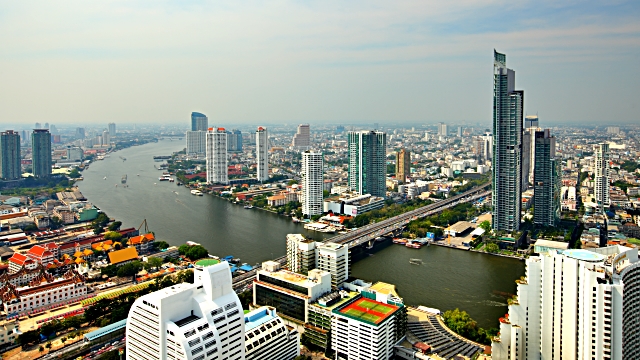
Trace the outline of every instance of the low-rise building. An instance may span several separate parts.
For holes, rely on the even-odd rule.
[[[23,286],[28,285],[30,281],[37,277],[41,276],[46,270],[43,266],[39,265],[34,268],[30,268],[22,267],[17,271],[13,272],[6,272],[0,275],[0,286],[4,286],[6,284],[11,284],[17,286]]]
[[[120,250],[108,252],[109,259],[111,264],[117,266],[121,266],[138,259],[138,254],[135,247],[131,247]]]
[[[24,268],[28,270],[32,270],[37,267],[38,263],[24,254],[20,253],[14,253],[8,261],[9,265],[9,273],[17,273],[20,269]]]
[[[131,237],[127,243],[130,246],[134,246],[138,253],[146,253],[152,249],[155,239],[154,233],[148,233],[141,235]]]
[[[276,308],[264,306],[254,310],[244,315],[245,331],[245,360],[260,360],[264,359],[277,360],[290,360],[300,355],[300,336],[296,329],[286,325],[276,313]]]
[[[16,320],[11,320],[9,321],[3,321],[0,325],[0,346],[16,343],[17,337],[22,333],[19,330],[19,326]]]
[[[327,213],[331,211],[335,214],[343,214],[355,216],[373,210],[379,209],[383,207],[385,202],[384,198],[370,195],[372,194],[361,194],[354,192],[344,192],[339,195],[325,199],[323,203],[323,212]]]
[[[175,258],[179,257],[179,251],[178,247],[174,246],[172,246],[165,249],[155,253],[148,255],[147,257],[151,258],[155,257],[163,259],[168,258]]]

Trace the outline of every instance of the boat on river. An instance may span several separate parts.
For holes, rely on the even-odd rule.
[[[191,194],[194,195],[199,196],[203,196],[203,193],[201,191],[197,190],[191,190]]]
[[[409,259],[409,263],[415,265],[423,265],[424,263],[422,259],[418,259],[413,258]]]

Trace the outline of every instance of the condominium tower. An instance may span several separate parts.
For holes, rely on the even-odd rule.
[[[135,301],[129,313],[126,329],[126,359],[131,360],[165,359],[204,360],[224,358],[231,360],[240,360],[245,358],[245,336],[244,329],[245,323],[241,302],[232,287],[231,273],[228,263],[224,262],[212,266],[194,269],[195,279],[193,284],[182,283],[142,296]]]
[[[302,211],[305,216],[321,215],[323,211],[323,154],[320,152],[313,152],[308,150],[302,153],[302,167],[301,171],[302,181]]]
[[[256,149],[257,171],[257,180],[261,182],[269,179],[268,148],[268,135],[266,127],[258,127],[256,134]]]
[[[494,82],[493,105],[493,159],[492,163],[493,169],[493,184],[492,203],[493,207],[492,226],[495,230],[516,231],[520,228],[521,211],[522,141],[523,102],[524,93],[515,89],[515,71],[506,67],[506,55],[494,51]]]
[[[348,184],[351,189],[361,194],[369,194],[384,198],[386,195],[386,133],[377,131],[350,131],[348,134],[349,167],[348,176]]]
[[[0,178],[7,180],[11,180],[20,179],[21,175],[20,141],[20,137],[17,131],[8,130],[4,132],[0,132]]]
[[[196,112],[192,112],[191,117],[191,131],[207,131],[208,127],[208,120],[207,116],[201,113]]]
[[[448,132],[448,126],[444,122],[440,122],[439,124],[438,122],[438,135],[441,136],[447,136]]]
[[[228,184],[227,146],[227,134],[224,128],[210,128],[206,134],[206,158],[207,180],[208,183],[215,183]]]
[[[310,124],[299,124],[296,134],[294,134],[292,145],[295,148],[303,149],[307,150],[310,146]]]
[[[206,137],[207,131],[186,131],[186,152],[188,155],[193,154],[206,154]]]
[[[108,131],[111,137],[115,137],[116,135],[116,124],[114,123],[109,123],[108,126]]]
[[[404,184],[407,178],[410,174],[410,167],[411,163],[410,156],[410,151],[405,149],[400,149],[396,154],[396,178],[400,184]]]
[[[595,153],[594,176],[594,193],[599,212],[604,212],[605,209],[609,207],[610,169],[610,164],[609,143],[601,143],[596,146]]]
[[[227,150],[230,152],[242,152],[243,146],[243,141],[242,134],[240,130],[235,129],[227,132]]]
[[[559,219],[560,203],[559,183],[561,178],[559,166],[559,162],[555,157],[555,137],[551,135],[549,128],[542,131],[533,132],[535,144],[534,190],[534,223],[546,226],[555,226]]]
[[[34,176],[37,178],[47,177],[51,175],[52,167],[51,144],[51,135],[47,129],[34,129],[32,133],[32,167]]]

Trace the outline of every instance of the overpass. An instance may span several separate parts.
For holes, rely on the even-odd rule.
[[[368,242],[371,247],[375,238],[392,233],[403,228],[411,221],[433,215],[461,203],[466,203],[490,195],[491,182],[470,189],[470,190],[448,198],[390,218],[352,230],[347,233],[338,235],[324,241],[342,244],[348,244],[350,249]],[[233,287],[237,290],[246,286],[252,282],[258,268],[233,278]],[[282,266],[286,265],[286,255],[272,260],[279,262]]]

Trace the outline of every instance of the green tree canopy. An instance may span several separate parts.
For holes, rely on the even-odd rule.
[[[105,240],[111,240],[115,242],[121,242],[122,238],[122,236],[119,232],[115,231],[108,231],[103,235]]]
[[[486,233],[489,233],[491,230],[491,223],[487,220],[486,220],[482,222],[477,226],[483,229]]]
[[[110,231],[114,231],[119,230],[122,224],[122,222],[120,221],[114,221],[113,223],[109,224],[108,229]]]

